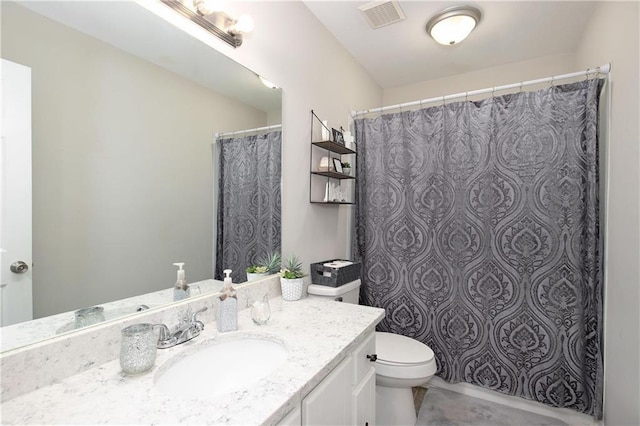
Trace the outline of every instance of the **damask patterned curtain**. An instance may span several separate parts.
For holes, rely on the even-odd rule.
[[[243,282],[247,279],[245,269],[256,262],[264,254],[281,250],[281,131],[270,131],[269,133],[217,140],[218,201],[217,214],[217,233],[215,279],[223,279],[223,269],[232,269],[232,278],[234,282]]]
[[[354,251],[364,267],[361,303],[386,309],[386,316],[378,329],[410,336],[430,346],[437,356],[438,375],[449,382],[468,382],[504,393],[602,417],[602,251],[599,220],[598,101],[602,80],[589,80],[533,92],[512,94],[474,102],[464,102],[356,120],[358,178]]]

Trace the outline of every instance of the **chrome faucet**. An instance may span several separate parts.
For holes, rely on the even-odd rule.
[[[190,340],[199,335],[204,328],[204,323],[197,319],[197,315],[207,310],[207,307],[204,307],[192,314],[191,318],[183,323],[179,324],[175,332],[171,333],[168,327],[164,324],[155,324],[154,328],[158,327],[160,331],[156,347],[160,349],[169,348],[178,345]]]

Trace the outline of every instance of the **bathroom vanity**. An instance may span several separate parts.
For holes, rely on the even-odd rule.
[[[375,351],[374,333],[376,324],[385,316],[383,309],[308,299],[288,303],[277,297],[271,299],[272,315],[268,323],[261,326],[254,324],[247,309],[239,312],[239,328],[238,332],[218,333],[214,322],[205,320],[205,330],[195,339],[172,348],[160,350],[154,366],[150,371],[136,376],[127,376],[121,370],[118,359],[113,359],[35,390],[8,398],[2,404],[3,424],[136,423],[279,425],[322,424],[364,424],[375,411],[375,371],[366,356]],[[205,391],[180,397],[158,387],[158,379],[181,359],[214,345],[248,339],[275,342],[286,350],[286,359],[271,373],[253,383],[212,396]],[[218,369],[222,373],[234,369],[239,381],[244,366],[261,362],[259,353],[252,353],[230,365],[210,365],[202,368]],[[210,299],[199,298],[200,306]],[[95,344],[94,351],[105,350]],[[212,379],[211,390],[217,384]]]

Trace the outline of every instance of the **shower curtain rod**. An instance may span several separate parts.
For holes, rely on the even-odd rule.
[[[445,102],[455,99],[484,94],[493,93],[497,91],[518,88],[522,89],[522,87],[550,82],[552,85],[555,81],[587,76],[602,74],[608,74],[611,69],[611,64],[607,63],[596,68],[567,74],[510,84],[483,89],[466,92],[462,92],[454,94],[405,103],[359,111],[351,111],[352,118],[356,118],[359,115],[363,115],[371,113],[381,113],[389,110],[406,108],[436,102]]]
[[[280,128],[283,126],[280,124],[276,124],[278,125],[273,125],[244,130],[237,131],[231,132],[219,133],[215,133],[215,138],[217,139],[221,137],[227,136],[231,136],[240,134],[244,134],[252,132],[262,131],[275,129]]]

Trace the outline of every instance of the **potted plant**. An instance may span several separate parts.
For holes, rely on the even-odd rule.
[[[302,297],[303,289],[304,289],[303,278],[307,275],[302,270],[302,265],[297,256],[291,255],[282,261],[282,268],[280,272],[280,278],[283,300],[290,301],[298,300]]]
[[[258,259],[257,264],[249,266],[246,270],[247,276],[247,281],[255,280],[278,272],[280,268],[281,258],[279,252],[272,252],[266,254]]]
[[[268,270],[266,267],[258,265],[252,265],[246,268],[246,272],[247,276],[247,281],[252,281],[260,278],[265,277],[268,275]]]
[[[347,175],[350,175],[351,173],[351,166],[349,162],[342,162],[343,173]]]

